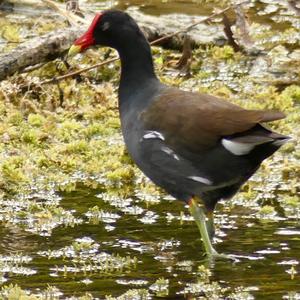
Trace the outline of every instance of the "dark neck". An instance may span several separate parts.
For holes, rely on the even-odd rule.
[[[119,100],[121,105],[125,102],[130,101],[132,95],[135,95],[142,91],[144,87],[152,82],[157,80],[156,76],[154,72],[153,64],[150,46],[146,40],[142,38],[136,40],[136,39],[132,42],[128,39],[127,43],[122,45],[118,51],[120,56],[121,62],[121,75],[119,91]]]

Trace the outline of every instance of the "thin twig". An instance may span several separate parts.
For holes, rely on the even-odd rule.
[[[97,67],[99,67],[110,63],[118,60],[119,59],[118,57],[116,58],[110,59],[103,62],[99,63],[96,64],[79,70],[71,72],[61,76],[54,77],[54,78],[43,81],[40,83],[41,85],[46,84],[55,83],[59,81],[67,78],[70,77],[80,74],[80,73],[88,71]]]
[[[195,22],[183,29],[177,31],[173,33],[157,39],[151,42],[150,45],[155,45],[181,33],[185,33],[189,31],[196,26],[202,23],[210,21],[217,16],[224,14],[224,13],[233,8],[237,6],[246,4],[250,2],[250,0],[249,0],[241,2],[241,3],[229,6],[222,10],[218,12],[214,13],[208,17],[201,20]],[[77,75],[95,68],[108,64],[117,60],[119,59],[117,58],[113,58],[100,63],[98,63],[88,67],[60,76],[55,77],[51,79],[43,81],[40,83],[41,85],[46,84],[54,83],[61,80]],[[44,2],[53,2],[50,0],[41,0]]]
[[[70,11],[76,15],[81,17],[84,18],[84,16],[82,12],[79,7],[79,3],[78,0],[67,0],[65,1],[66,3],[66,10],[69,11]]]
[[[31,72],[40,68],[46,64],[46,62],[41,62],[43,63],[39,63],[32,66],[26,67],[23,71],[22,69],[21,73],[27,73]]]
[[[226,14],[223,14],[223,21],[222,19],[224,26],[224,31],[228,41],[228,44],[233,48],[235,52],[237,52],[241,51],[241,49],[239,45],[236,42],[234,38],[234,35],[232,31],[231,26],[232,25],[229,19]]]
[[[41,0],[42,2],[56,11],[67,19],[70,24],[74,25],[78,25],[78,23],[85,24],[89,23],[84,19],[83,18],[78,16],[71,12],[61,8],[54,2],[50,0]]]

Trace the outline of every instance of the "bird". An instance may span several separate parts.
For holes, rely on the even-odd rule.
[[[270,156],[289,140],[289,137],[272,131],[265,123],[285,118],[285,113],[268,110],[248,110],[215,96],[182,90],[162,83],[155,74],[150,44],[133,18],[125,12],[113,9],[97,13],[87,31],[72,44],[67,55],[70,57],[91,47],[108,47],[116,49],[121,61],[121,72],[118,93],[118,104],[122,133],[129,154],[140,170],[152,181],[169,194],[187,205],[199,229],[206,255],[210,258],[223,257],[213,246],[214,224],[213,212],[218,201],[232,198],[246,181],[256,172],[263,160]]]

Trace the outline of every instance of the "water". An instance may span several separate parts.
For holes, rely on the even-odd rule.
[[[142,287],[147,288],[161,277],[169,281],[168,298],[188,299],[182,294],[187,285],[199,280],[198,266],[203,265],[211,270],[210,282],[216,281],[222,286],[228,287],[232,290],[241,286],[258,299],[279,299],[291,291],[300,291],[299,274],[292,275],[291,272],[299,270],[300,236],[299,220],[291,220],[284,218],[280,221],[260,221],[255,215],[245,214],[246,208],[237,206],[228,213],[228,207],[219,209],[216,214],[216,221],[218,225],[217,237],[219,241],[216,246],[219,252],[234,255],[239,261],[218,260],[213,263],[205,260],[199,234],[194,222],[171,219],[168,215],[180,216],[180,212],[184,209],[182,203],[165,200],[148,208],[136,198],[135,203],[146,211],[150,210],[159,216],[153,224],[142,224],[141,215],[125,214],[105,203],[98,196],[98,190],[78,189],[77,191],[63,195],[62,206],[69,210],[75,210],[77,215],[84,219],[83,224],[72,227],[57,227],[49,238],[23,233],[21,229],[9,227],[1,227],[0,255],[9,255],[22,252],[23,257],[27,255],[33,259],[23,267],[35,270],[36,274],[25,276],[9,274],[9,282],[17,283],[30,290],[43,289],[50,283],[63,291],[65,295],[81,295],[84,291],[92,292],[94,297],[103,297],[109,294],[118,295],[125,292],[130,288]],[[67,256],[47,259],[42,251],[52,251],[61,249],[85,237],[100,245],[96,250],[81,256],[87,266],[90,262],[88,258],[100,252],[123,256],[136,257],[137,262],[120,270],[64,272],[54,270],[64,265],[76,267]],[[82,214],[95,205],[108,212],[118,213],[121,217],[115,222],[94,224]],[[112,227],[105,228],[109,223]]]
[[[300,287],[299,273],[300,253],[299,197],[298,162],[294,156],[295,148],[292,154],[288,152],[276,157],[250,184],[257,189],[250,197],[245,189],[232,202],[219,205],[216,211],[216,220],[217,230],[215,247],[219,252],[232,255],[236,261],[226,260],[208,261],[203,255],[203,250],[198,230],[183,204],[157,192],[153,195],[150,190],[144,197],[140,196],[142,187],[148,184],[141,180],[134,184],[131,195],[119,195],[99,183],[96,188],[87,187],[83,184],[77,184],[75,191],[52,194],[46,191],[43,196],[37,197],[37,202],[49,209],[48,213],[30,208],[31,215],[25,217],[20,205],[25,201],[0,207],[16,211],[20,209],[20,214],[9,213],[14,217],[14,222],[2,220],[0,224],[0,281],[3,285],[15,283],[35,294],[45,290],[49,284],[59,289],[63,298],[74,295],[82,296],[86,291],[101,299],[108,295],[118,296],[132,289],[145,289],[153,298],[176,299],[191,299],[202,296],[206,299],[268,299],[299,299]],[[122,9],[137,4],[143,12],[155,15],[178,12],[186,14],[209,15],[216,4],[212,2],[201,6],[198,1],[149,1],[145,5],[143,1],[103,1],[85,5],[100,9],[113,5]],[[269,14],[261,14],[255,19],[270,24],[276,29],[278,22],[267,20],[276,8],[269,7],[269,2],[257,2],[252,12],[268,8]],[[220,75],[222,70],[227,73],[221,79],[225,81],[232,70],[232,63],[222,62],[222,68],[204,61],[203,69],[212,69]],[[284,201],[289,197],[297,197],[290,206]],[[261,211],[260,206],[268,204],[274,209]],[[281,30],[289,25],[280,22]],[[281,170],[289,174],[285,179]],[[21,9],[20,14],[27,14]]]

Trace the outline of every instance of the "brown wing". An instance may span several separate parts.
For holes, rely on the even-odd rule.
[[[258,123],[272,121],[284,118],[284,114],[280,112],[269,111],[247,110],[230,103],[225,100],[209,95],[187,92],[174,88],[166,88],[145,111],[141,115],[147,130],[155,130],[161,132],[165,137],[168,144],[175,146],[181,145],[193,151],[203,150],[212,147],[224,136],[229,136],[249,130]]]

